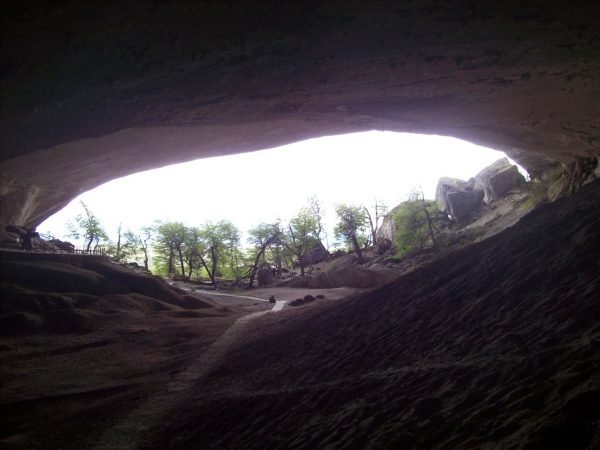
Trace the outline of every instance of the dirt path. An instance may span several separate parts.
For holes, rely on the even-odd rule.
[[[125,419],[115,426],[105,431],[94,448],[101,449],[127,449],[138,448],[143,442],[145,434],[162,422],[162,418],[178,404],[188,397],[187,390],[195,385],[214,368],[223,357],[231,346],[240,338],[249,322],[260,316],[283,309],[286,302],[278,300],[273,309],[252,313],[240,318],[213,343],[202,356],[180,373],[162,390],[158,391],[135,409],[129,413]],[[218,294],[235,297],[241,297],[228,294]],[[256,300],[267,301],[262,299]]]

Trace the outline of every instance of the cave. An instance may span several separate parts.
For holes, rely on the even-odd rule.
[[[54,4],[9,1],[2,4],[2,76],[0,182],[0,226],[15,225],[34,228],[81,193],[110,180],[139,171],[211,156],[253,151],[315,137],[369,130],[382,130],[451,136],[505,152],[536,178],[559,164],[565,172],[552,213],[538,214],[541,220],[561,220],[584,227],[598,220],[565,202],[600,176],[600,8],[593,2],[574,3],[562,1],[449,2],[436,0],[393,1],[307,1],[135,2],[128,4],[65,1]],[[559,421],[531,446],[552,443],[555,435],[584,446],[599,444],[597,383],[589,382],[590,390],[565,399],[567,419]],[[395,438],[380,441],[381,445],[415,447],[415,432],[389,429],[384,431]],[[583,271],[596,285],[594,246],[581,250],[579,241],[576,254],[591,264]],[[418,417],[444,408],[436,399],[424,398],[413,407]],[[354,442],[366,446],[366,433],[376,425],[367,422]],[[492,441],[498,436],[481,434],[465,448]],[[252,413],[265,414],[269,399],[261,398]],[[238,402],[216,408],[223,414],[238,410]],[[226,447],[252,446],[250,441],[223,441]],[[291,447],[309,448],[308,441],[288,441]],[[177,448],[177,444],[156,438],[161,448]],[[507,419],[505,434],[516,433],[514,423]],[[588,229],[590,242],[597,242],[598,230]],[[429,426],[435,427],[441,415],[432,413]],[[535,409],[544,399],[532,398],[529,407]],[[544,281],[537,278],[535,282],[543,295]],[[284,444],[268,440],[267,448]],[[308,396],[309,386],[297,396]],[[172,435],[182,432],[173,424]],[[446,445],[462,447],[457,440]]]
[[[530,3],[504,2],[500,5],[473,2],[459,8],[446,2],[406,2],[400,5],[380,1],[366,7],[362,2],[306,2],[302,3],[238,1],[209,4],[138,4],[127,9],[89,4],[85,8],[68,1],[56,7],[8,1],[3,7],[1,204],[0,223],[36,226],[78,194],[107,181],[137,171],[213,155],[257,150],[312,137],[375,129],[448,135],[503,151],[534,175],[559,162],[571,167],[576,177],[587,177],[594,169],[598,151],[599,104],[598,11],[593,5],[568,8],[561,2]]]

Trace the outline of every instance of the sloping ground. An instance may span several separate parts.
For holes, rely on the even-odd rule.
[[[135,311],[142,312],[186,309],[206,309],[215,306],[207,297],[203,299],[187,295],[170,287],[161,279],[112,263],[105,257],[59,254],[35,254],[24,252],[2,251],[0,257],[0,335],[16,335],[42,331],[59,332],[85,332],[97,328],[105,311]]]
[[[1,252],[0,260],[0,448],[22,449],[84,449],[96,444],[104,430],[111,429],[153,398],[199,360],[241,315],[233,306],[225,308],[199,295],[186,295],[168,286],[163,280],[110,263],[107,259],[81,256]],[[163,408],[158,404],[159,416]]]
[[[483,242],[461,249],[372,293],[328,304],[316,304],[255,319],[255,332],[227,356],[220,368],[202,381],[188,401],[167,414],[164,430],[155,430],[147,448],[464,448],[562,448],[577,449],[600,448],[600,182],[584,188],[577,196],[535,210],[511,228]]]

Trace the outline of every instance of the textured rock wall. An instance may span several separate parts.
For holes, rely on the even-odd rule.
[[[568,166],[576,159],[594,158],[599,154],[598,135],[600,128],[600,15],[594,2],[463,2],[425,1],[402,2],[322,1],[291,2],[247,0],[230,2],[150,3],[134,2],[126,7],[99,2],[66,1],[52,7],[20,1],[2,3],[2,81],[1,98],[0,223],[37,224],[81,192],[116,177],[141,170],[212,155],[255,150],[322,135],[377,129],[450,135],[503,150],[534,174],[558,159]]]

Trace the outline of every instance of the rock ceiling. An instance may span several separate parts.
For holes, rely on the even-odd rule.
[[[449,135],[505,151],[535,174],[555,161],[568,162],[578,158],[596,158],[600,152],[600,9],[592,2],[462,2],[426,1],[282,1],[249,0],[214,2],[133,2],[126,4],[65,1],[51,7],[11,1],[2,4],[2,78],[0,186],[0,224],[36,225],[80,193],[106,181],[134,172],[211,155],[257,150],[312,137],[374,129]]]

